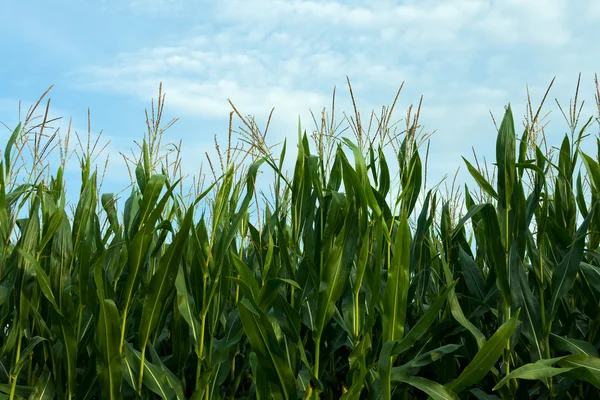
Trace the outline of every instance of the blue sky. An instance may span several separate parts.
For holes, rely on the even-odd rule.
[[[287,136],[295,144],[297,117],[309,131],[313,126],[309,110],[319,114],[322,107],[329,106],[334,85],[338,91],[337,110],[351,111],[345,76],[350,76],[362,116],[391,103],[400,84],[406,82],[395,115],[400,120],[408,106],[424,95],[421,121],[426,131],[436,131],[431,144],[428,180],[436,182],[462,165],[461,155],[472,160],[471,145],[483,156],[493,157],[496,135],[489,111],[500,120],[505,104],[512,103],[519,134],[525,110],[527,84],[536,105],[553,77],[557,76],[545,110],[551,112],[546,134],[557,145],[568,129],[553,99],[566,106],[573,95],[578,73],[582,73],[581,98],[587,102],[582,117],[596,116],[594,74],[600,71],[600,55],[597,45],[600,34],[600,3],[596,0],[511,0],[383,1],[229,0],[225,2],[159,0],[43,1],[0,0],[0,120],[13,128],[18,120],[18,100],[29,106],[52,83],[52,115],[73,118],[75,130],[86,132],[87,108],[91,108],[93,132],[103,131],[103,142],[110,140],[111,161],[106,176],[106,190],[122,187],[128,178],[118,152],[128,150],[144,133],[144,113],[162,80],[167,97],[165,120],[176,116],[180,120],[167,132],[167,141],[183,141],[183,171],[194,174],[206,151],[213,152],[213,135],[226,139],[231,99],[243,114],[252,114],[263,124],[272,107],[276,107],[268,141],[274,145]],[[9,131],[0,126],[0,144],[6,140]],[[590,133],[599,132],[596,123]],[[461,179],[467,178],[461,166]]]

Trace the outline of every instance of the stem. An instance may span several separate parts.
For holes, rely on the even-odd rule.
[[[504,361],[506,368],[506,374],[505,376],[509,374],[510,372],[510,363],[511,349],[510,338],[508,338],[504,352]],[[511,311],[510,310],[510,306],[505,306],[505,322],[509,320],[510,318]]]
[[[546,326],[547,323],[545,311],[545,288],[544,283],[542,247],[540,242],[538,246],[539,255],[540,275],[541,284],[540,287],[540,304],[541,318],[543,330],[543,336],[544,350],[546,358],[549,359],[551,358],[550,349],[549,336],[551,328],[552,321],[549,322],[548,326]],[[548,387],[552,398],[554,398],[553,385],[553,378],[549,376],[548,381]]]
[[[196,379],[196,389],[198,388],[201,374],[201,360],[198,356],[197,361]]]
[[[126,322],[128,309],[128,303],[126,303],[123,314],[122,319],[121,331],[120,344],[120,354],[123,354],[124,339],[126,326]]]
[[[236,367],[235,358],[235,354],[234,356],[231,363],[232,364],[231,368],[231,372],[230,372],[232,381],[234,378],[235,380]]]
[[[213,345],[213,340],[214,336],[212,335],[210,335],[208,351],[208,356],[207,354],[208,360],[208,368],[212,367],[211,366],[212,351]],[[209,395],[211,394],[212,390],[208,390],[208,387],[206,391],[205,389],[205,400],[209,400],[210,396]]]
[[[84,308],[80,303],[78,315],[77,333],[76,340],[78,341],[80,340],[81,328],[82,319],[83,309]]]
[[[303,400],[306,399],[310,399],[312,396],[312,386],[309,384],[305,393],[303,396]]]
[[[294,302],[295,290],[294,286],[291,286],[291,301],[290,303],[292,308],[294,308]]]
[[[200,340],[198,354],[198,358],[196,378],[196,388],[198,388],[200,382],[201,367],[201,363],[203,359],[204,355],[204,349],[205,327],[205,323],[206,315],[200,315],[201,328],[200,335]],[[204,309],[206,302],[206,281],[208,277],[205,274],[203,281],[203,294],[202,305]]]
[[[354,301],[355,305],[354,314],[354,329],[355,343],[355,347],[358,343],[359,339],[359,293],[357,290],[354,294]]]
[[[28,386],[34,386],[31,384],[32,379],[33,367],[32,369],[33,363],[33,353],[32,351],[29,355],[29,362],[28,369],[27,380]]]
[[[295,206],[293,211],[292,226],[292,238],[294,242],[294,247],[292,252],[293,260],[293,268],[292,273],[295,275],[297,270],[297,250],[299,247],[299,235],[297,223],[298,215]],[[292,308],[295,308],[295,289],[293,285],[291,288],[291,299],[290,303]],[[295,276],[293,278],[291,279],[295,279]]]
[[[510,284],[510,273],[509,254],[510,250],[509,237],[509,209],[508,211],[509,203],[505,210],[505,260],[508,273],[509,286]],[[504,361],[506,369],[505,373],[507,376],[510,372],[510,361],[511,351],[510,338],[508,338],[504,352]],[[509,305],[505,305],[504,322],[508,321],[511,317],[511,310]]]
[[[198,365],[197,378],[200,378],[199,377],[201,369],[201,363],[204,357],[204,348],[205,326],[205,319],[203,316],[201,319],[201,325],[200,340],[198,358]],[[196,385],[198,386],[199,384],[199,379],[197,379]]]
[[[236,394],[242,378],[244,373],[244,369],[242,367],[240,371],[237,375],[234,380],[233,386],[231,390],[231,394],[228,398],[229,400],[233,400],[235,398],[235,394]]]
[[[319,374],[320,356],[320,343],[321,339],[320,336],[315,338],[314,343],[315,341],[315,359],[314,370],[314,374],[317,379],[319,378]],[[318,398],[318,394],[316,392],[315,394],[316,398]]]
[[[316,341],[315,358],[315,362],[314,373],[317,378],[318,378],[319,372],[320,352],[320,338]]]
[[[146,345],[143,346],[141,353],[141,360],[140,373],[138,381],[138,391],[141,395],[142,388],[143,386],[142,384],[143,380],[143,376],[145,364],[145,357]]]
[[[11,378],[11,384],[10,395],[9,400],[13,400],[15,395],[16,385],[18,377],[18,374],[14,376],[11,375],[10,380]],[[22,335],[19,335],[19,337],[16,352],[15,361],[15,365],[18,364],[20,357],[21,348],[22,342]]]
[[[330,352],[330,362],[331,372],[333,376],[336,376],[336,372],[335,361],[334,352]]]

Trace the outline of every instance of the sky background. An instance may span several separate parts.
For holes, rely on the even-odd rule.
[[[130,181],[118,152],[125,152],[145,133],[144,110],[155,96],[162,80],[166,97],[165,120],[178,116],[179,120],[166,134],[166,141],[183,141],[183,172],[196,174],[206,151],[213,152],[213,135],[226,142],[231,99],[243,115],[253,114],[263,126],[272,107],[276,107],[268,141],[274,145],[286,137],[295,146],[298,115],[309,132],[314,125],[308,110],[319,114],[323,106],[330,106],[333,87],[337,86],[337,110],[352,111],[345,79],[349,75],[364,120],[372,110],[391,103],[400,84],[406,82],[394,115],[401,120],[408,106],[424,96],[421,122],[426,131],[434,131],[429,158],[429,181],[435,183],[461,166],[460,182],[467,178],[461,155],[472,160],[472,145],[481,156],[494,157],[496,132],[489,111],[500,121],[506,103],[512,104],[519,136],[525,111],[527,84],[534,104],[538,104],[553,77],[557,78],[544,110],[551,112],[546,133],[552,144],[558,145],[568,128],[553,99],[568,107],[580,72],[583,76],[580,97],[586,101],[582,118],[596,115],[594,74],[600,71],[600,2],[596,0],[513,0],[381,1],[231,0],[225,1],[170,0],[33,1],[0,0],[0,120],[13,129],[17,124],[19,99],[27,109],[51,83],[51,115],[67,117],[58,125],[63,128],[71,115],[76,131],[86,133],[87,109],[91,108],[93,133],[104,131],[101,143],[110,142],[106,150],[111,156],[104,190],[114,192]],[[0,126],[0,145],[3,149],[10,131]],[[67,178],[77,178],[75,164]],[[586,142],[592,152],[595,146],[593,137]],[[596,123],[589,133],[598,134]]]

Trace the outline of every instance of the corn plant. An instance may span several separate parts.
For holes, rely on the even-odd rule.
[[[391,109],[386,109],[373,136],[363,128],[358,111],[350,119],[355,138],[322,131],[314,136],[316,147],[299,125],[295,164],[289,175],[283,167],[287,142],[276,157],[253,122],[237,113],[247,128],[241,139],[250,145],[250,163],[243,168],[228,154],[216,179],[187,200],[175,189],[183,183],[158,158],[161,101],[156,118],[147,118],[149,133],[140,145],[140,156],[129,158],[135,180],[126,199],[101,191],[91,152],[80,153],[81,187],[73,210],[67,209],[63,162],[55,173],[35,174],[16,185],[15,162],[21,156],[28,120],[14,130],[6,142],[0,167],[0,399],[6,399],[345,399],[501,399],[524,398],[580,399],[597,398],[600,388],[600,256],[599,211],[600,166],[598,159],[582,152],[581,143],[597,119],[580,124],[576,100],[569,109],[569,129],[555,158],[539,146],[539,110],[518,137],[510,105],[506,109],[497,133],[494,181],[480,164],[463,159],[480,195],[464,186],[464,205],[443,196],[437,188],[425,190],[427,156],[422,158],[418,114],[408,114],[406,131],[394,136],[390,127]],[[270,170],[275,178],[272,197],[258,201],[260,180]],[[390,162],[388,145],[393,147],[394,163]]]

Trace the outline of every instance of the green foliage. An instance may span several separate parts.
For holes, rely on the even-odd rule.
[[[600,164],[579,149],[583,128],[576,139],[565,137],[556,163],[540,150],[528,125],[518,147],[511,107],[507,109],[499,129],[496,148],[497,181],[494,185],[480,165],[464,160],[482,195],[478,202],[466,188],[464,210],[433,190],[423,194],[424,166],[411,128],[397,150],[399,183],[393,181],[384,146],[346,139],[335,141],[330,157],[321,149],[312,155],[307,135],[299,128],[298,154],[290,181],[282,169],[286,146],[277,162],[266,150],[242,175],[229,160],[220,178],[188,204],[175,192],[179,181],[155,169],[154,138],[145,139],[135,169],[135,184],[120,214],[116,195],[99,193],[90,153],[81,157],[82,184],[72,220],[66,207],[61,168],[48,186],[42,178],[24,185],[10,185],[15,146],[24,130],[20,124],[8,139],[0,173],[0,399],[287,399],[373,399],[594,398],[600,389],[599,327],[600,272],[598,196]],[[260,171],[274,171],[276,195],[272,202],[257,203],[259,219],[254,217]],[[573,178],[579,155],[587,173]],[[583,182],[590,182],[591,196],[585,195]]]

